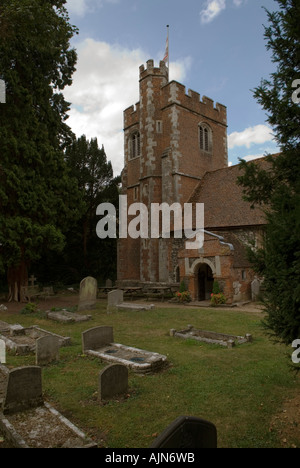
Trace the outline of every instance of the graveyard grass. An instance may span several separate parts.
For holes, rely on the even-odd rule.
[[[99,447],[116,448],[138,448],[149,447],[155,437],[179,415],[189,415],[204,418],[214,423],[218,431],[218,446],[231,448],[280,447],[285,444],[300,447],[299,432],[283,443],[279,428],[274,423],[286,400],[296,395],[300,377],[291,371],[287,353],[291,351],[281,345],[272,343],[261,327],[262,313],[240,311],[236,309],[179,307],[166,306],[149,311],[122,311],[112,314],[106,314],[106,300],[98,300],[96,309],[88,312],[93,316],[92,321],[73,324],[59,324],[44,318],[42,314],[24,315],[1,312],[1,320],[26,326],[35,324],[58,334],[71,337],[73,345],[60,349],[60,361],[43,368],[43,390],[45,399],[80,428],[97,441]],[[81,345],[81,333],[89,328],[105,325],[113,326],[115,342],[167,355],[171,366],[157,374],[142,376],[129,372],[129,389],[127,395],[101,405],[97,400],[98,374],[107,364],[83,355]],[[255,341],[229,349],[214,345],[171,337],[168,332],[172,328],[179,330],[185,328],[189,324],[206,330],[241,335],[251,333]],[[7,365],[13,367],[25,365],[34,365],[35,356],[17,356],[7,354]]]

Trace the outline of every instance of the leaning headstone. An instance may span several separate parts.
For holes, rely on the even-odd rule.
[[[40,367],[32,366],[24,367],[14,369],[9,372],[6,390],[3,403],[3,414],[10,414],[37,407],[43,404],[42,387],[42,375]]]
[[[108,293],[108,298],[107,311],[108,313],[116,311],[119,304],[123,303],[124,297],[124,295],[123,290],[121,290],[117,289]]]
[[[261,285],[260,281],[256,278],[252,281],[251,286],[251,291],[252,301],[257,301],[260,293],[260,289]]]
[[[121,364],[113,364],[108,366],[100,372],[99,376],[98,397],[100,401],[104,400],[108,400],[117,396],[127,393],[128,389],[128,371],[127,367]]]
[[[55,336],[44,336],[36,339],[36,366],[43,366],[55,361],[59,361],[59,352],[60,346],[59,339]]]
[[[91,277],[86,277],[81,281],[80,286],[80,293],[79,300],[78,311],[84,310],[91,309],[95,308],[96,304],[97,294],[97,281],[95,278]]]

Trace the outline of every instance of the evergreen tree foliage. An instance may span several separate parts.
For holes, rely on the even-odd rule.
[[[265,36],[267,43],[267,49],[272,51],[272,59],[277,67],[268,80],[262,80],[260,86],[255,89],[254,95],[267,113],[267,119],[273,129],[274,136],[280,147],[280,153],[275,156],[267,156],[265,164],[241,162],[242,175],[237,182],[243,186],[245,199],[255,206],[261,206],[266,214],[266,228],[262,247],[251,251],[250,257],[256,271],[264,278],[265,304],[266,318],[264,324],[270,334],[276,339],[288,345],[300,337],[300,104],[293,97],[295,90],[294,86],[295,80],[300,79],[300,4],[298,0],[276,0],[280,8],[274,12],[267,11],[269,26],[265,28]]]
[[[117,249],[117,243],[115,239],[108,239],[102,240],[97,237],[96,232],[96,226],[99,219],[96,215],[96,210],[99,204],[104,203],[111,203],[117,207],[118,203],[120,177],[114,178],[111,162],[107,160],[107,157],[103,146],[99,149],[97,138],[92,138],[89,142],[84,134],[72,143],[66,150],[66,159],[72,174],[78,180],[79,188],[82,194],[82,198],[85,204],[85,209],[77,225],[77,238],[79,242],[76,249],[80,254],[80,260],[79,264],[77,263],[81,276],[86,275],[95,275],[100,281],[109,278],[114,279],[116,275]],[[71,240],[69,237],[69,245],[74,247],[74,243],[75,235]],[[70,264],[74,263],[70,257]]]
[[[117,247],[117,239],[99,239],[96,234],[96,226],[99,219],[96,215],[97,206],[101,203],[111,203],[117,207],[118,203],[120,177],[114,178],[111,162],[107,158],[104,148],[99,148],[97,138],[88,140],[84,134],[78,139],[74,138],[71,144],[66,147],[65,154],[65,160],[72,176],[76,179],[82,203],[79,218],[74,223],[69,223],[64,233],[66,240],[65,248],[60,255],[47,255],[44,262],[47,266],[47,270],[36,263],[34,272],[45,282],[50,282],[54,277],[56,281],[66,284],[79,283],[84,276],[91,275],[97,278],[99,282],[104,281],[109,278],[116,279]]]
[[[71,84],[76,62],[76,52],[70,46],[70,40],[77,30],[69,24],[68,14],[64,6],[67,0],[1,0],[0,9],[0,75],[6,84],[6,104],[0,104],[0,270],[7,273],[10,300],[21,300],[22,286],[27,285],[27,273],[31,263],[38,260],[45,251],[61,251],[64,246],[64,237],[62,232],[67,223],[78,216],[79,200],[76,189],[76,182],[70,176],[64,157],[63,149],[71,140],[72,135],[66,121],[69,105],[64,99],[62,91],[64,87]]]

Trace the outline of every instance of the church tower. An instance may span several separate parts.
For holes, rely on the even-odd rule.
[[[128,206],[133,203],[142,203],[147,206],[150,214],[150,203],[166,203],[170,205],[176,202],[182,205],[188,201],[192,193],[206,172],[228,167],[227,146],[227,116],[226,107],[218,103],[214,107],[214,102],[208,98],[190,90],[186,93],[185,86],[175,81],[168,82],[168,69],[163,61],[156,69],[153,60],[149,60],[145,68],[143,64],[140,68],[140,93],[139,102],[124,111],[124,150],[125,158],[122,176],[122,193],[127,196]],[[127,239],[119,239],[118,250],[118,281],[134,283],[143,282],[174,282],[172,254],[165,239]]]

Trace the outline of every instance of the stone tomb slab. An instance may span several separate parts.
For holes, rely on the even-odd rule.
[[[84,315],[78,314],[64,310],[60,310],[62,311],[48,311],[47,310],[46,315],[48,319],[56,321],[60,323],[76,323],[81,322],[88,321],[92,319],[92,315]]]
[[[137,348],[131,347],[118,343],[114,343],[113,338],[113,327],[97,327],[87,330],[82,333],[82,343],[83,353],[98,358],[102,361],[112,364],[122,364],[136,373],[149,373],[158,371],[164,368],[167,364],[167,357],[163,355],[153,352],[151,352]]]
[[[220,345],[226,347],[231,348],[237,344],[252,342],[252,337],[249,333],[244,336],[239,336],[220,333],[209,331],[197,329],[192,326],[193,325],[188,325],[188,329],[177,331],[174,329],[170,329],[170,336],[178,337],[184,339],[192,339],[197,341]]]
[[[36,366],[32,366],[17,368],[10,371],[3,366],[0,366],[0,396],[1,400],[0,417],[0,431],[14,448],[93,448],[97,446],[86,435],[67,419],[64,417],[49,404],[43,401],[42,392],[42,387],[41,368]]]
[[[35,353],[36,349],[36,340],[41,337],[46,336],[52,336],[58,338],[60,347],[70,345],[71,341],[70,337],[64,337],[40,328],[37,326],[33,326],[25,328],[20,325],[16,324],[13,325],[9,324],[4,324],[2,321],[0,331],[0,337],[5,343],[7,350],[15,351],[14,352],[19,355],[25,355]]]

